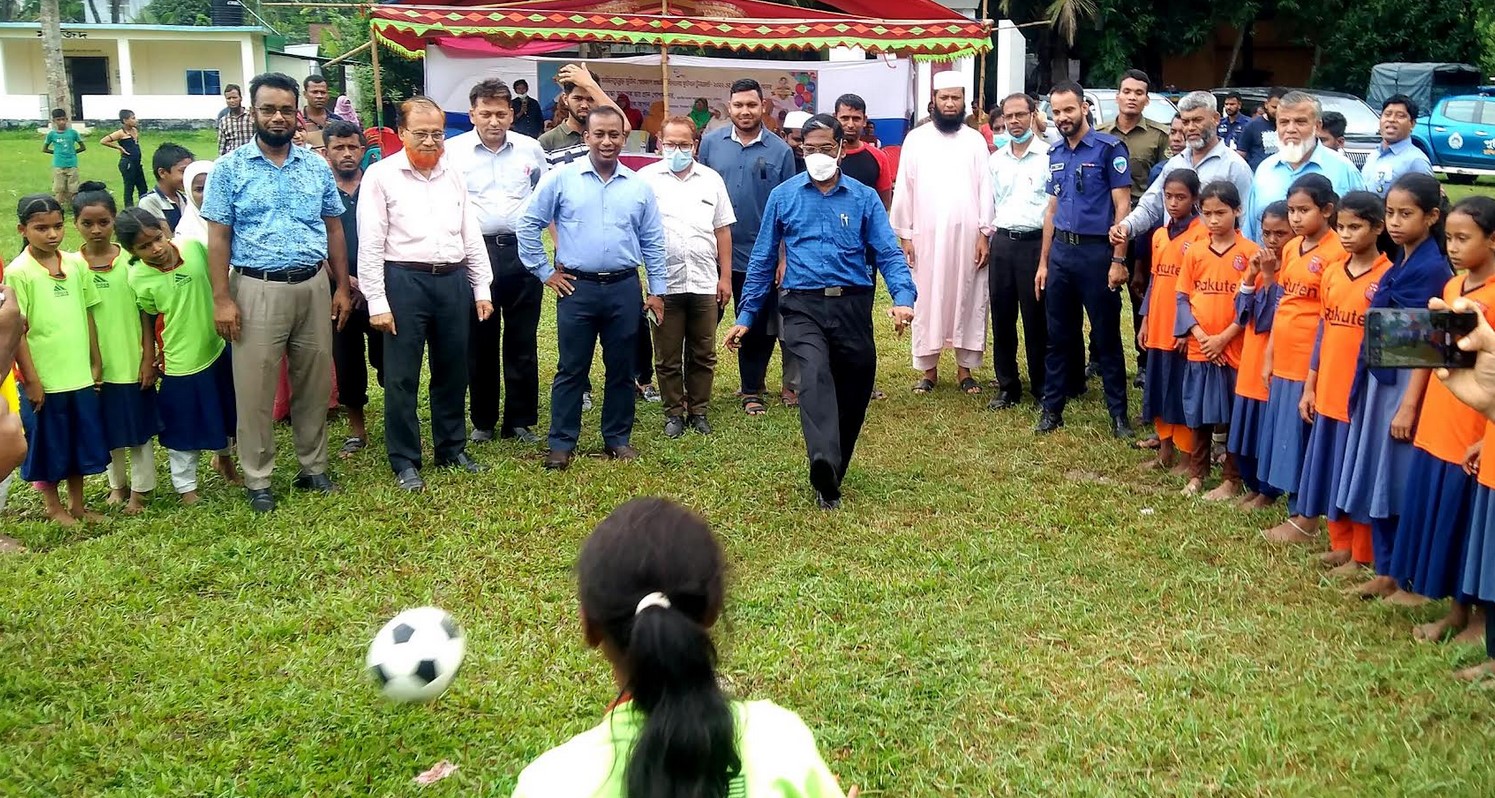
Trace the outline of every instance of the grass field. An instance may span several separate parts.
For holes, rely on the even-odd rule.
[[[208,478],[202,506],[183,510],[162,490],[143,517],[66,533],[42,523],[35,493],[19,487],[0,528],[31,550],[0,559],[0,795],[407,796],[413,775],[445,758],[461,769],[420,794],[506,796],[526,761],[596,721],[613,694],[607,667],[580,643],[571,568],[581,539],[611,508],[635,495],[669,495],[706,514],[725,542],[732,567],[728,613],[720,633],[726,677],[736,695],[777,700],[805,717],[836,773],[873,795],[919,798],[958,795],[1488,796],[1495,793],[1491,692],[1452,681],[1450,671],[1483,658],[1482,650],[1414,644],[1409,627],[1438,613],[1345,601],[1303,550],[1269,547],[1256,533],[1278,514],[1248,515],[1179,496],[1180,479],[1137,475],[1138,456],[1106,436],[1098,390],[1067,413],[1068,430],[1035,440],[1031,407],[996,415],[946,385],[929,397],[911,396],[908,344],[879,321],[880,385],[892,398],[873,406],[840,513],[815,511],[794,413],[778,407],[752,420],[734,409],[735,357],[723,356],[713,437],[663,438],[656,405],[642,407],[636,440],[644,459],[626,467],[589,456],[563,475],[541,471],[538,452],[503,443],[473,449],[494,470],[479,476],[436,474],[424,496],[398,494],[375,445],[334,470],[347,492],[328,499],[290,494],[294,465],[283,439],[276,514],[253,517],[236,491]],[[429,707],[384,704],[360,673],[365,643],[397,609],[429,603],[443,605],[467,626],[468,660],[451,693]],[[50,185],[34,139],[0,136],[0,200]],[[88,151],[83,172],[116,181],[111,159]],[[546,376],[555,357],[549,313],[541,337]],[[592,412],[581,445],[601,450]],[[89,497],[100,504],[105,486],[92,480]]]

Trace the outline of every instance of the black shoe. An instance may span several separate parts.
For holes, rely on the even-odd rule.
[[[294,481],[292,486],[299,490],[330,494],[342,491],[326,474],[309,475],[301,474]]]
[[[1134,377],[1132,384],[1134,388],[1141,389],[1145,389],[1145,375],[1140,372]]]
[[[1018,407],[1020,400],[1009,397],[1001,396],[996,396],[986,406],[986,410],[996,411],[1005,410]]]
[[[1098,366],[1094,361],[1087,363],[1084,372],[1085,378],[1088,379],[1095,378],[1099,373]]]
[[[1135,437],[1135,433],[1132,427],[1124,417],[1118,417],[1113,419],[1112,424],[1112,430],[1113,436],[1119,439],[1130,439]]]
[[[527,427],[513,427],[505,433],[503,437],[515,439],[526,445],[534,445],[539,443],[540,439]]]
[[[487,471],[488,467],[477,462],[464,452],[458,454],[456,458],[448,461],[437,463],[438,468],[457,470],[461,470],[470,473],[481,473]]]
[[[257,513],[269,513],[275,509],[276,502],[269,488],[263,489],[247,489],[246,492],[251,510]]]
[[[815,490],[819,501],[839,503],[840,499],[840,482],[835,467],[827,460],[813,460],[810,465],[809,481]]]
[[[840,509],[841,505],[841,498],[829,498],[817,491],[816,498],[816,503],[818,508],[825,511],[832,511]]]
[[[404,491],[413,493],[422,491],[426,486],[417,469],[413,468],[407,468],[396,475],[397,483],[399,488]]]
[[[605,450],[606,455],[611,459],[619,461],[629,462],[638,460],[640,456],[636,449],[627,444],[616,447],[607,447]]]
[[[1035,433],[1042,434],[1048,434],[1056,431],[1064,427],[1064,422],[1061,415],[1047,410],[1041,412],[1039,421],[1035,428]]]
[[[702,435],[709,435],[713,432],[705,415],[693,414],[688,417],[687,422],[689,428]]]
[[[548,470],[565,470],[569,467],[572,456],[571,450],[557,450],[553,449],[548,452],[544,462],[544,468]]]
[[[493,441],[495,437],[494,431],[474,428],[470,434],[469,441],[473,443],[485,443]]]
[[[669,416],[664,425],[664,434],[671,439],[677,439],[683,436],[686,428],[684,418],[680,416]]]

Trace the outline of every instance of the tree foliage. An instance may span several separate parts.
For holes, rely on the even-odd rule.
[[[212,24],[212,15],[211,0],[153,0],[143,8],[138,21],[151,24],[174,25],[207,26]]]

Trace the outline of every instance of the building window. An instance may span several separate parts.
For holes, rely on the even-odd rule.
[[[220,74],[218,69],[204,70],[188,69],[186,73],[187,94],[201,96],[215,96],[220,94]]]

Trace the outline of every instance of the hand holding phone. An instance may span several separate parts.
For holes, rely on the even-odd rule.
[[[1364,350],[1367,365],[1372,368],[1411,369],[1466,369],[1474,367],[1476,353],[1458,348],[1457,341],[1474,332],[1479,322],[1475,312],[1458,312],[1451,310],[1372,308],[1366,314]]]

